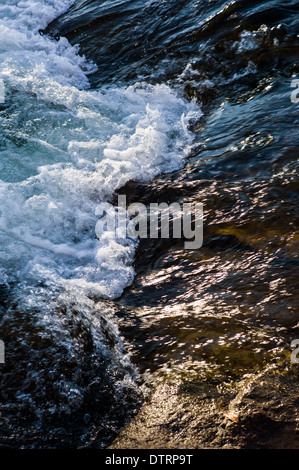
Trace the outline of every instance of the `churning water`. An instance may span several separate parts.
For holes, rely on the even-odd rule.
[[[138,372],[120,333],[120,325],[140,370],[162,380],[202,380],[209,374],[220,380],[242,381],[243,376],[280,362],[298,329],[298,305],[295,297],[298,265],[298,176],[297,167],[298,137],[298,105],[291,100],[292,84],[298,72],[298,1],[169,1],[5,0],[0,7],[0,78],[4,84],[4,103],[0,105],[0,279],[2,314],[0,336],[8,349],[2,379],[3,414],[7,417],[7,432],[15,436],[15,445],[57,446],[65,441],[67,445],[106,445],[139,406]],[[186,252],[178,242],[141,244],[135,266],[137,242],[131,239],[96,238],[96,206],[103,201],[113,202],[116,192],[133,181],[126,190],[132,200],[148,202],[195,201],[205,204],[205,242],[202,250]],[[27,412],[25,431],[20,428]]]

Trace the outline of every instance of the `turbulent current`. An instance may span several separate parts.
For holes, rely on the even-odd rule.
[[[298,2],[194,0],[183,1],[65,0],[3,0],[0,7],[0,124],[0,339],[4,341],[6,360],[1,367],[0,403],[4,423],[0,432],[1,444],[22,447],[105,447],[137,411],[149,387],[161,382],[213,380],[223,387],[243,389],[244,381],[289,360],[291,341],[298,336],[298,195],[298,96],[296,92],[298,68]],[[142,240],[96,235],[97,205],[106,201],[114,205],[118,193],[126,194],[131,202],[199,202],[204,204],[204,244],[200,250],[185,250],[182,240]]]

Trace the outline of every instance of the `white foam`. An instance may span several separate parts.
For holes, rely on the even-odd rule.
[[[202,114],[194,103],[187,103],[166,85],[150,85],[141,83],[128,87],[103,88],[89,91],[87,76],[95,67],[78,54],[78,50],[62,38],[57,42],[39,34],[38,30],[45,27],[53,18],[67,9],[72,2],[63,0],[23,1],[15,0],[0,6],[0,77],[5,81],[7,114],[2,116],[4,149],[1,156],[0,177],[0,262],[7,282],[15,280],[20,284],[35,286],[38,282],[47,283],[48,287],[58,286],[76,295],[97,295],[114,299],[132,282],[134,274],[132,264],[136,245],[132,240],[95,239],[96,211],[97,203],[110,199],[116,190],[130,180],[150,180],[160,173],[174,170],[183,165],[193,139],[187,125],[190,118]]]
[[[265,25],[261,25],[258,30],[254,31],[249,31],[245,30],[240,33],[240,37],[239,41],[235,41],[232,46],[233,48],[237,50],[237,53],[241,54],[245,52],[257,49],[260,45],[268,33],[268,27]]]

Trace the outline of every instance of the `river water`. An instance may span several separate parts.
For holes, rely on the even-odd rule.
[[[0,437],[5,444],[28,447],[105,447],[138,410],[149,390],[159,383],[212,382],[232,390],[266,370],[272,370],[290,360],[291,342],[299,336],[298,295],[298,101],[295,81],[298,74],[298,2],[193,0],[184,1],[60,0],[4,1],[0,7],[0,75],[5,91],[0,108],[1,129],[0,152],[0,337],[5,343],[6,363],[1,366],[1,410],[6,422]],[[202,203],[204,208],[204,244],[199,250],[185,250],[183,240],[137,240],[95,236],[98,204],[115,203],[117,194],[125,194],[130,202]]]

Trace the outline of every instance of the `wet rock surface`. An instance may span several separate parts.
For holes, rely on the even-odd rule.
[[[109,447],[111,449],[198,449],[219,448],[270,449],[299,449],[299,406],[298,383],[298,369],[294,368],[280,373],[266,374],[256,380],[249,381],[239,393],[226,394],[220,392],[211,384],[186,384],[179,386],[162,385],[157,388],[148,402],[142,408],[138,414]]]
[[[130,203],[134,201],[132,194],[145,204],[164,201],[170,203],[182,200],[181,195],[188,195],[188,201],[203,200],[207,216],[202,249],[195,252],[184,250],[183,241],[174,239],[142,240],[137,253],[135,267],[137,274],[133,284],[117,302],[121,330],[132,346],[132,356],[151,384],[152,390],[149,398],[137,415],[109,447],[113,449],[130,448],[170,449],[183,448],[278,448],[299,448],[298,420],[299,416],[298,387],[299,372],[298,365],[291,362],[291,342],[298,334],[296,288],[297,283],[295,245],[283,247],[283,238],[271,240],[272,235],[266,226],[257,228],[248,211],[245,226],[235,219],[220,223],[215,216],[215,203],[222,214],[229,209],[232,214],[236,203],[239,211],[244,203],[244,210],[255,189],[249,186],[243,191],[249,198],[239,198],[233,187],[220,181],[210,186],[208,181],[190,181],[191,177],[190,167],[177,174],[159,178],[155,181],[154,190],[146,184],[138,185],[131,183],[121,190]],[[270,187],[263,196],[269,209],[274,202]],[[276,289],[284,277],[289,280],[281,290]],[[297,209],[293,208],[288,221],[295,221]],[[231,265],[226,273],[225,265],[227,261]],[[247,271],[246,262],[252,267]],[[214,276],[222,279],[216,282]],[[266,291],[269,301],[265,300]]]
[[[131,379],[133,371],[129,361],[120,358],[122,351],[119,342],[120,338],[115,334],[114,326],[106,316],[102,314],[101,304],[91,313],[98,322],[98,337],[94,332],[88,319],[77,309],[63,309],[51,312],[52,328],[40,321],[40,312],[30,311],[20,311],[8,304],[8,298],[2,293],[2,301],[6,308],[1,311],[1,336],[5,344],[5,364],[0,364],[0,448],[27,448],[34,449],[104,447],[108,445],[139,407],[141,397]]]

